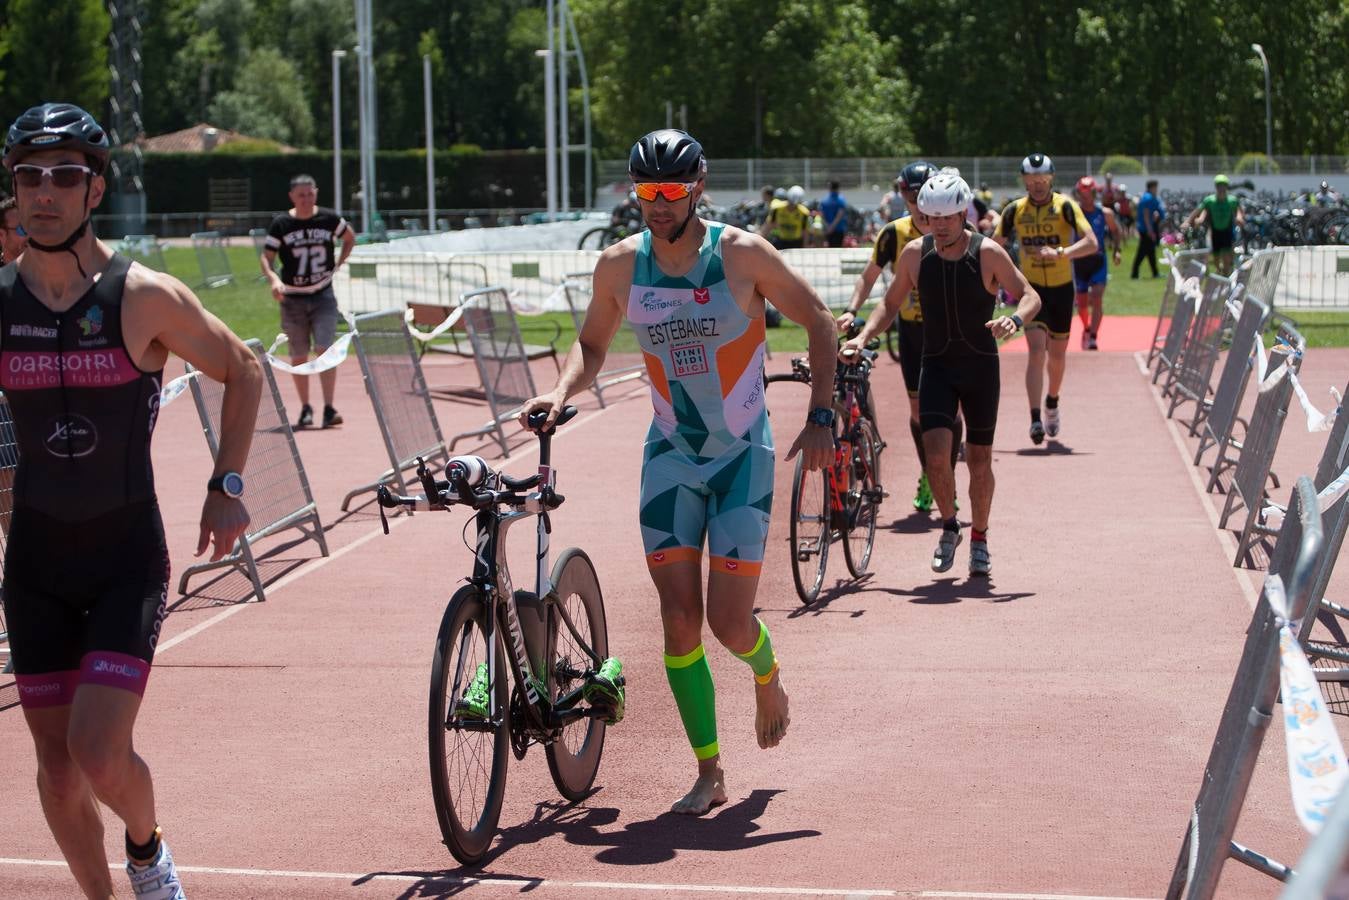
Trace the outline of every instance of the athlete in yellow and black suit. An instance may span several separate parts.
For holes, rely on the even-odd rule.
[[[1031,410],[1030,438],[1037,445],[1059,433],[1061,420],[1058,402],[1066,368],[1066,354],[1074,307],[1074,292],[1071,259],[1095,254],[1099,249],[1096,237],[1076,202],[1052,190],[1054,167],[1049,157],[1034,152],[1023,160],[1021,170],[1027,195],[1009,203],[1003,211],[996,239],[1005,246],[1014,238],[1020,242],[1020,267],[1041,298],[1042,308],[1035,321],[1026,323],[1026,339],[1030,350],[1025,382]],[[1041,423],[1040,396],[1047,368],[1049,385],[1045,398],[1045,417]]]

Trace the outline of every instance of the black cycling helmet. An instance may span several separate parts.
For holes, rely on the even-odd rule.
[[[706,173],[706,162],[701,144],[686,132],[675,129],[661,129],[648,133],[635,143],[630,153],[628,172],[632,181],[658,181],[691,183],[700,180]]]
[[[1021,175],[1038,174],[1052,174],[1056,171],[1053,162],[1046,154],[1035,152],[1024,158],[1021,164]]]
[[[39,151],[69,147],[77,149],[85,155],[96,174],[101,174],[105,168],[110,154],[110,146],[107,133],[89,113],[76,105],[65,103],[45,103],[29,109],[18,117],[10,127],[5,140],[3,163],[10,169],[25,156]]]
[[[937,173],[937,167],[926,161],[916,161],[905,166],[899,173],[898,180],[903,189],[911,191],[918,191],[927,180]]]

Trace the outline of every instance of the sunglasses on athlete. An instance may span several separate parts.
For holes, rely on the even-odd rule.
[[[56,188],[68,189],[79,186],[95,173],[87,166],[75,164],[68,164],[46,167],[29,164],[16,164],[13,169],[13,176],[15,184],[20,187],[31,188],[39,187],[44,177],[49,178]]]
[[[644,182],[642,183],[633,183],[633,189],[639,199],[649,202],[653,201],[659,196],[663,197],[667,202],[674,202],[688,197],[698,183],[674,183]]]

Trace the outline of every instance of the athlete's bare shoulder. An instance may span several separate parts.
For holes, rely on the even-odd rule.
[[[635,261],[645,233],[638,233],[618,241],[602,251],[597,261],[592,280],[593,297],[607,297],[622,308],[631,285]]]
[[[761,236],[730,225],[725,225],[720,240],[720,251],[723,260],[734,260],[733,264],[737,270],[743,271],[750,270],[759,265],[770,264],[772,260],[782,261],[780,252]]]

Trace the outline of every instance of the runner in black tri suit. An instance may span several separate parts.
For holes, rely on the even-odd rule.
[[[970,574],[989,575],[992,567],[986,539],[994,487],[992,447],[1001,390],[997,339],[1010,337],[1039,311],[1040,299],[1002,247],[969,230],[965,218],[972,192],[960,176],[940,172],[925,183],[918,196],[918,209],[928,217],[930,233],[902,249],[883,305],[874,310],[862,332],[844,345],[840,353],[854,352],[886,328],[916,286],[923,313],[924,337],[919,392],[920,421],[926,446],[926,465],[933,494],[945,523],[932,563],[934,572],[950,570],[961,535],[956,515],[954,470],[949,457],[956,411],[964,412],[972,514]],[[999,287],[1019,302],[1015,314],[994,317]]]
[[[310,356],[311,336],[315,355],[321,355],[335,341],[339,307],[330,283],[338,267],[348,258],[354,245],[354,234],[338,211],[317,206],[317,186],[313,176],[302,174],[291,178],[289,196],[293,208],[275,217],[268,230],[260,262],[274,299],[280,304],[282,328],[288,339],[291,365],[302,365]],[[322,428],[327,428],[342,424],[342,418],[333,405],[336,380],[336,368],[318,373],[324,401]],[[302,407],[295,428],[309,428],[314,422],[310,404],[308,375],[292,374]],[[273,265],[279,254],[283,267],[278,277]]]
[[[254,355],[177,280],[116,254],[89,231],[89,215],[103,198],[109,148],[105,132],[89,114],[73,105],[49,103],[26,111],[8,131],[4,151],[29,245],[17,264],[0,268],[0,386],[11,405],[20,457],[3,584],[3,599],[23,713],[35,741],[41,806],[81,890],[92,898],[113,894],[97,800],[109,806],[126,825],[127,869],[135,896],[172,900],[184,896],[167,846],[160,836],[149,769],[133,749],[132,734],[166,608],[169,558],[154,488],[149,443],[159,408],[163,368],[170,351],[225,385],[218,461],[202,512],[198,554],[214,542],[213,560],[225,556],[249,521],[239,495],[261,387],[261,373]]]

